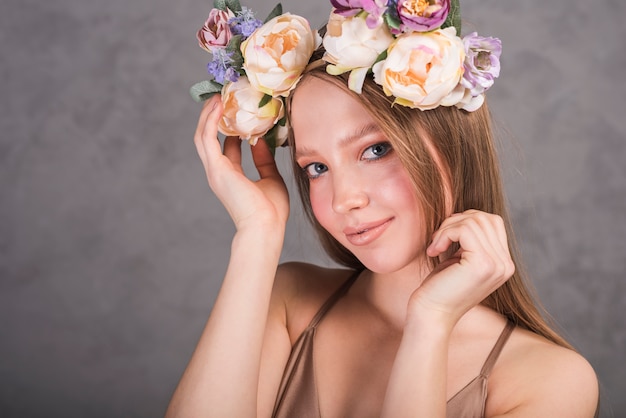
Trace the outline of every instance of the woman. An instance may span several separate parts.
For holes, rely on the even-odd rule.
[[[278,264],[289,209],[287,192],[265,140],[251,148],[260,179],[254,183],[243,175],[239,137],[227,137],[223,152],[217,139],[218,129],[228,134],[229,93],[227,88],[204,104],[194,139],[210,185],[228,211],[236,226],[229,267],[207,324],[168,410],[168,416],[385,417],[469,417],[496,416],[527,417],[593,417],[598,399],[596,376],[588,363],[545,323],[528,293],[510,242],[511,236],[483,89],[472,90],[456,78],[444,93],[436,89],[419,98],[395,94],[393,68],[394,52],[403,47],[397,40],[414,29],[401,27],[385,47],[387,57],[366,67],[346,66],[332,44],[355,19],[363,19],[372,30],[389,29],[377,19],[388,12],[361,7],[359,15],[351,13],[348,2],[332,1],[335,8],[323,45],[310,57],[307,68],[287,90],[263,91],[274,99],[285,97],[294,167],[303,202],[328,253],[345,268],[329,269],[303,263]],[[456,35],[439,24],[419,36],[444,36],[445,56],[451,56],[448,41]],[[254,69],[245,53],[248,45],[259,40],[252,35],[243,45],[246,76],[253,85]],[[359,76],[358,67],[373,71],[374,76]],[[433,2],[443,10],[451,8],[449,2]],[[431,52],[431,43],[412,50]],[[420,78],[409,72],[409,87]],[[269,20],[259,31],[278,23]],[[436,10],[429,16],[442,20]]]

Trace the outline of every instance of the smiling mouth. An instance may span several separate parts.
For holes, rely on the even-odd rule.
[[[359,246],[368,244],[374,241],[383,233],[394,218],[393,217],[382,221],[364,225],[354,228],[346,228],[344,231],[346,238],[351,244]]]
[[[372,230],[374,230],[380,226],[385,224],[385,223],[389,221],[385,221],[384,223],[374,227],[368,228],[361,230],[358,231],[354,234],[348,234],[351,235],[362,235]]]
[[[357,233],[352,235],[361,235],[368,232],[373,229],[374,229],[381,225],[378,225],[378,226],[370,228],[368,228],[355,232]],[[385,221],[385,223],[387,222],[389,221]]]

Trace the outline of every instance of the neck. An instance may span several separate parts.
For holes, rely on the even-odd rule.
[[[409,299],[415,290],[419,288],[432,269],[427,264],[424,260],[407,266],[401,270],[389,273],[379,273],[366,270],[360,280],[364,299],[367,303],[373,307],[383,319],[398,330],[403,330],[406,321],[407,307]]]

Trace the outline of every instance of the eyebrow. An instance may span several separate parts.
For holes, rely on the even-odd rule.
[[[358,128],[352,133],[340,139],[338,144],[340,148],[343,148],[354,142],[358,139],[365,136],[375,133],[380,133],[381,131],[380,127],[374,122],[369,123]],[[298,148],[296,144],[296,150],[295,157],[296,159],[309,156],[316,154],[314,150],[307,148]]]

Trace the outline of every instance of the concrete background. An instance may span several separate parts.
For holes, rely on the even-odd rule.
[[[223,209],[209,191],[192,140],[199,108],[187,95],[189,85],[205,78],[206,54],[196,46],[195,35],[211,7],[210,0],[55,0],[2,0],[0,20],[0,417],[161,417],[204,324],[225,267],[233,228]],[[603,385],[603,405],[616,417],[626,417],[626,296],[624,283],[626,223],[626,46],[626,3],[616,0],[556,0],[540,5],[530,1],[464,0],[463,5],[467,31],[474,24],[481,34],[501,37],[504,44],[502,77],[488,95],[504,139],[504,169],[513,213],[528,264],[541,297],[566,334],[595,367]],[[302,259],[326,263],[296,209],[290,225],[283,259]],[[285,9],[309,17],[315,27],[323,23],[330,8],[326,0],[284,0]],[[275,4],[271,0],[249,3],[263,18]],[[286,153],[278,153],[279,162],[286,167]]]

